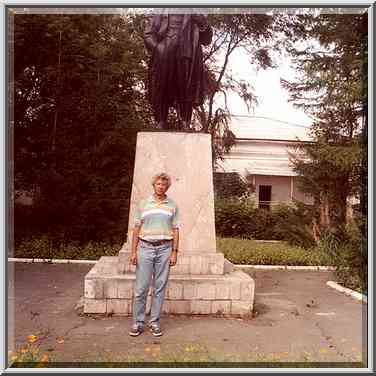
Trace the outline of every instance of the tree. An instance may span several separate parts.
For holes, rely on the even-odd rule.
[[[364,121],[367,92],[364,86],[364,66],[367,60],[367,14],[322,14],[316,15],[307,14],[296,18],[296,23],[288,44],[288,49],[300,74],[296,82],[281,81],[283,85],[290,93],[290,98],[296,107],[301,108],[314,118],[312,134],[317,143],[303,147],[310,161],[297,158],[293,158],[295,169],[299,174],[302,189],[312,194],[318,207],[321,228],[332,231],[337,230],[350,220],[349,211],[349,196],[354,195],[360,196],[363,186],[360,177],[365,144],[361,140],[360,134],[367,126]],[[299,48],[295,46],[301,38],[305,39]]]
[[[247,53],[251,65],[265,69],[273,66],[270,52],[272,36],[276,26],[273,17],[268,15],[247,13],[241,14],[219,14],[215,13],[208,15],[213,31],[213,40],[210,46],[204,50],[204,60],[206,65],[208,90],[205,103],[196,110],[196,130],[200,132],[207,132],[212,135],[213,145],[213,160],[222,159],[224,154],[228,152],[235,142],[235,136],[230,130],[228,121],[230,114],[227,104],[227,95],[230,90],[236,93],[244,100],[249,109],[257,104],[257,99],[250,82],[240,81],[228,70],[228,64],[235,51],[243,51]],[[216,99],[222,95],[225,99],[225,108],[216,104]]]
[[[140,85],[145,75],[143,44],[133,25],[132,18],[115,15],[15,15],[14,42],[15,114],[14,118],[15,190],[34,190],[34,225],[42,232],[47,232],[59,241],[76,239],[84,242],[90,240],[119,240],[124,237],[128,216],[128,209],[133,170],[136,130],[147,126],[148,113],[143,110],[145,101]]]

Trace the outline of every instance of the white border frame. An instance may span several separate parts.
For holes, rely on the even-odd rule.
[[[252,371],[258,373],[271,373],[277,371],[281,373],[321,373],[325,372],[334,373],[372,373],[374,362],[372,350],[374,342],[373,329],[373,307],[374,301],[373,292],[368,296],[368,368],[249,368],[173,368],[169,369],[159,368],[85,368],[34,368],[6,368],[7,350],[7,337],[2,341],[0,349],[2,353],[0,367],[8,373],[18,373],[27,371],[31,373],[57,373],[73,371],[83,373],[143,373],[147,372],[160,373],[191,373],[199,371],[209,373],[243,373]],[[8,191],[6,184],[7,180],[6,175],[7,149],[5,144],[7,139],[6,117],[7,79],[5,70],[7,53],[5,49],[7,32],[5,28],[6,6],[16,6],[25,5],[25,7],[42,6],[44,5],[48,7],[68,6],[85,8],[89,6],[99,8],[103,6],[108,7],[108,3],[101,1],[76,1],[72,0],[56,1],[41,0],[37,2],[16,0],[10,1],[3,0],[0,9],[0,18],[4,26],[0,44],[3,57],[0,61],[0,80],[2,84],[0,112],[2,116],[3,130],[3,159],[1,166],[3,177],[1,187],[1,203],[4,210],[3,215],[4,225],[8,219],[6,195]],[[259,2],[237,1],[235,5],[228,2],[210,1],[191,0],[179,2],[179,6],[189,5],[202,7],[209,6],[230,6],[234,8],[244,6],[261,6],[270,7],[277,6],[302,7],[329,6],[338,7],[353,6],[354,8],[369,7],[369,41],[373,36],[374,12],[374,5],[372,1],[360,1],[362,2],[333,0],[328,3],[322,0],[312,0],[308,2],[265,1]],[[373,128],[373,63],[373,45],[369,42],[369,65],[368,69],[369,81],[369,112],[368,143],[368,177],[369,181],[368,200],[368,266],[369,270],[368,277],[368,286],[373,287],[373,231],[372,227],[373,221],[373,143],[374,139]],[[1,263],[4,278],[2,281],[1,296],[5,306],[1,312],[3,333],[7,333],[6,313],[3,317],[8,305],[5,300],[7,296],[7,284],[5,280],[7,265],[7,243],[5,226],[1,226],[1,231],[4,247],[3,257]],[[111,0],[111,7],[136,6],[144,7],[161,5],[176,6],[177,1],[158,1],[154,0],[144,1],[127,2],[116,0]]]

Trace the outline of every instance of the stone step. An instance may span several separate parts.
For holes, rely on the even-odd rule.
[[[170,273],[182,275],[187,274],[207,274],[220,275],[224,274],[225,262],[224,256],[221,252],[210,253],[202,252],[204,253],[192,252],[179,252],[178,255],[177,264],[170,269]],[[119,274],[128,273],[134,273],[136,267],[130,264],[130,252],[126,250],[119,250],[118,271]]]
[[[254,296],[254,280],[248,275],[241,271],[234,271],[221,275],[188,275],[171,274],[167,287],[163,312],[181,314],[224,314],[240,316],[248,315],[252,312]],[[84,313],[110,313],[122,315],[128,315],[132,311],[135,274],[131,273],[118,274],[116,266],[117,257],[102,257],[85,277],[85,283],[84,292],[85,300]],[[149,292],[148,304],[149,308],[153,293]]]

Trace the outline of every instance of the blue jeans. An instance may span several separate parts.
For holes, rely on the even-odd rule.
[[[163,302],[164,302],[165,290],[167,285],[170,267],[169,263],[172,250],[172,241],[158,246],[156,246],[143,242],[140,238],[138,245],[136,273],[136,280],[134,293],[133,316],[134,324],[143,327],[145,322],[145,313],[147,296],[152,279],[154,280],[154,290],[152,300],[150,318],[149,323],[159,325]]]

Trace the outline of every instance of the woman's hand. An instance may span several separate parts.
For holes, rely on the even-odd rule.
[[[175,266],[177,262],[177,253],[176,251],[172,251],[170,258],[170,266]]]
[[[133,265],[137,265],[137,253],[133,252],[132,251],[131,258],[131,264]]]

